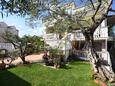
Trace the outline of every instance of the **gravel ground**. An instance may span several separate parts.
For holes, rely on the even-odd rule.
[[[42,57],[44,54],[42,52],[41,54],[31,55],[29,55],[25,57],[26,61],[31,62],[29,63],[38,62],[42,61]],[[12,62],[11,64],[16,65],[20,64],[21,62],[22,64],[22,59],[21,61],[20,57],[19,57],[13,61]],[[8,63],[8,60],[4,60],[5,63]],[[1,60],[0,62],[1,64]],[[9,58],[9,60],[10,60],[10,59]]]

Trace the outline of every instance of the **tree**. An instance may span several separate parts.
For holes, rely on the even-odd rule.
[[[37,36],[26,36],[26,35],[21,38],[21,39],[25,40],[29,43],[26,49],[27,49],[27,53],[30,54],[38,53],[42,51],[41,46],[42,48],[45,44],[44,41],[41,40],[44,38]]]
[[[87,4],[84,9],[85,10],[75,11],[77,12],[73,15],[70,15],[65,12],[66,13],[62,13],[64,14],[59,17],[62,17],[58,19],[61,19],[59,20],[64,19],[62,20],[67,19],[72,22],[75,22],[79,27],[82,31],[83,35],[84,35],[86,40],[89,53],[91,53],[90,57],[89,57],[93,68],[95,77],[99,77],[103,80],[107,80],[107,79],[111,81],[115,80],[115,76],[113,70],[109,71],[108,72],[107,68],[105,68],[103,64],[104,64],[104,63],[101,58],[100,59],[96,52],[94,45],[94,40],[93,35],[96,29],[102,22],[104,20],[108,17],[108,12],[111,11],[112,8],[111,7],[113,1],[111,0],[108,1],[104,0],[97,0],[97,4],[95,1],[95,3],[91,0],[89,0],[89,3],[91,4]],[[58,11],[57,14],[60,14]],[[89,9],[92,11],[87,10]],[[69,29],[68,27],[65,28]],[[82,4],[84,2],[83,0]],[[56,19],[55,17],[54,19]],[[110,69],[112,69],[111,67]],[[92,14],[89,14],[90,13]]]
[[[67,19],[59,19],[53,24],[55,25],[49,26],[51,24],[46,25],[46,30],[45,28],[47,34],[48,33],[55,33],[60,35],[58,36],[62,36],[59,38],[62,38],[63,37],[65,32],[69,32],[70,34],[73,30],[77,30],[78,29],[76,23]]]
[[[15,35],[13,35],[9,32],[5,32],[2,36],[6,41],[13,44],[16,50],[17,48],[19,52],[18,55],[22,60],[24,64],[29,63],[27,62],[26,62],[25,58],[26,56],[34,53],[38,53],[40,49],[40,46],[43,46],[44,42],[43,44],[43,41],[41,41],[42,38],[41,37],[33,36],[23,36],[21,39],[19,36]]]
[[[12,43],[14,46],[16,50],[17,48],[19,52],[18,56],[19,55],[24,64],[28,63],[25,61],[25,57],[27,54],[26,47],[27,49],[28,43],[26,40],[22,39],[18,36],[17,35],[13,35],[9,32],[5,32],[2,36],[2,39],[3,37],[6,41],[7,39],[7,42]]]
[[[109,10],[110,11],[115,12],[115,10],[112,9],[111,6],[113,2],[113,0],[77,0],[79,1],[74,0],[43,0],[45,1],[41,0],[1,0],[0,5],[1,3],[1,9],[11,13],[15,13],[23,15],[29,15],[31,19],[35,19],[39,17],[40,17],[44,20],[48,20],[48,21],[52,22],[55,20],[57,21],[58,19],[60,20],[67,19],[71,22],[75,22],[77,26],[81,29],[83,34],[84,34],[87,44],[89,52],[91,53],[90,60],[91,63],[94,70],[98,77],[101,76],[100,78],[104,79],[105,80],[115,80],[115,76],[113,71],[109,71],[102,65],[103,63],[102,61],[97,54],[94,47],[94,41],[93,36],[94,32],[98,26],[102,23],[102,21],[108,17]],[[72,14],[67,13],[65,5],[71,2],[80,3],[78,2],[81,1],[81,5],[86,7],[81,11],[77,10],[75,14],[74,15]],[[91,15],[89,17],[88,14],[90,12],[88,9],[91,9]]]

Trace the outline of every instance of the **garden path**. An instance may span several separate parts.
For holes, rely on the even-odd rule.
[[[42,61],[42,56],[45,54],[41,53],[39,54],[37,54],[29,55],[25,57],[26,61],[31,62],[29,63],[38,62]],[[22,59],[21,61],[20,57],[19,57],[13,61],[12,62],[11,64],[16,65],[20,64],[21,62],[22,64]],[[3,62],[8,63],[8,61],[6,60]],[[1,60],[0,62],[1,64]]]

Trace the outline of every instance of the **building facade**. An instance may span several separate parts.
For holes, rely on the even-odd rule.
[[[110,70],[110,67],[108,67],[113,65],[111,65],[111,61],[114,56],[115,57],[114,51],[115,49],[114,39],[115,37],[115,15],[112,16],[107,18],[108,19],[103,20],[103,22],[98,26],[93,35],[94,39],[94,45],[96,50],[99,57],[105,61],[109,66],[106,67]],[[87,49],[84,49],[86,44],[84,35],[83,35],[81,30],[75,30],[71,33],[68,33],[65,37],[60,40],[56,38],[55,38],[54,34],[50,33],[51,34],[45,34],[44,40],[47,42],[45,43],[47,43],[53,47],[54,46],[58,46],[56,45],[60,46],[62,44],[60,43],[62,40],[63,46],[64,48],[65,46],[65,50],[64,50],[65,52],[68,46],[66,43],[66,39],[72,42],[72,41],[76,41],[77,44],[76,45],[74,49],[75,49],[75,50],[74,54],[78,57],[80,57],[80,59],[85,59],[83,58],[90,57],[84,53],[88,52],[87,51]],[[68,9],[66,10],[70,12],[71,11],[74,11],[70,13],[73,14],[71,13],[75,14],[77,11],[79,14],[79,11],[84,11],[82,10],[86,9],[87,13],[85,17],[87,18],[91,18],[92,14],[95,12],[91,10],[92,9],[86,7],[82,7],[77,9],[76,8],[71,10],[71,8],[70,6],[70,11],[68,10]],[[97,15],[97,18],[101,17],[99,16],[103,14],[107,11],[106,9],[102,11],[100,11],[99,15]],[[108,7],[108,5],[104,3],[103,3],[104,8],[106,8]],[[74,47],[70,47],[67,49],[73,50],[72,48]],[[53,25],[51,22],[51,26]],[[103,8],[103,6],[102,9],[99,10],[102,10]],[[52,22],[57,22],[55,21],[54,21]],[[49,25],[49,24],[50,23],[46,24]],[[91,17],[88,17],[89,16]],[[54,39],[56,40],[53,40]],[[56,42],[57,41],[59,42]]]
[[[3,39],[2,35],[7,31],[14,35],[18,35],[18,31],[19,32],[16,28],[15,26],[9,26],[5,23],[4,22],[0,22],[0,36],[1,34],[0,39],[0,49],[5,49],[9,51],[12,51],[16,49],[14,47],[11,42],[10,44],[7,40]]]
[[[108,62],[109,65],[111,65],[110,56],[114,57],[113,53],[110,52],[113,52],[115,49],[114,47],[113,49],[115,38],[114,40],[115,36],[115,15],[114,15],[109,18],[104,20],[98,27],[95,31],[93,37],[94,35],[94,44],[96,45],[94,45],[98,55],[99,55],[99,57],[104,59],[104,60]],[[45,34],[44,40],[51,46],[53,47],[58,45],[59,47],[60,45],[60,41],[61,43],[62,39],[66,40],[64,39],[67,38],[70,42],[71,40],[71,42],[75,40],[77,43],[76,47],[76,51],[75,53],[77,57],[81,57],[81,59],[85,59],[86,58],[84,53],[82,53],[84,49],[85,45],[86,41],[85,43],[85,38],[81,31],[82,30],[76,30],[74,31],[72,32],[74,33],[68,33],[66,37],[59,40],[59,37],[54,34],[50,33],[51,34]],[[65,46],[63,45],[65,48],[65,50],[67,46],[68,48],[68,45]],[[71,48],[70,51],[72,48],[71,46]]]

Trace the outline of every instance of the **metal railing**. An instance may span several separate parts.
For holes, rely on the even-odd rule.
[[[73,50],[73,52],[79,59],[80,57],[90,59],[88,57],[89,55],[87,54],[91,54],[87,51],[75,50]],[[100,58],[105,60],[109,60],[110,56],[108,51],[99,51],[101,52],[97,52],[97,53],[99,57]]]

